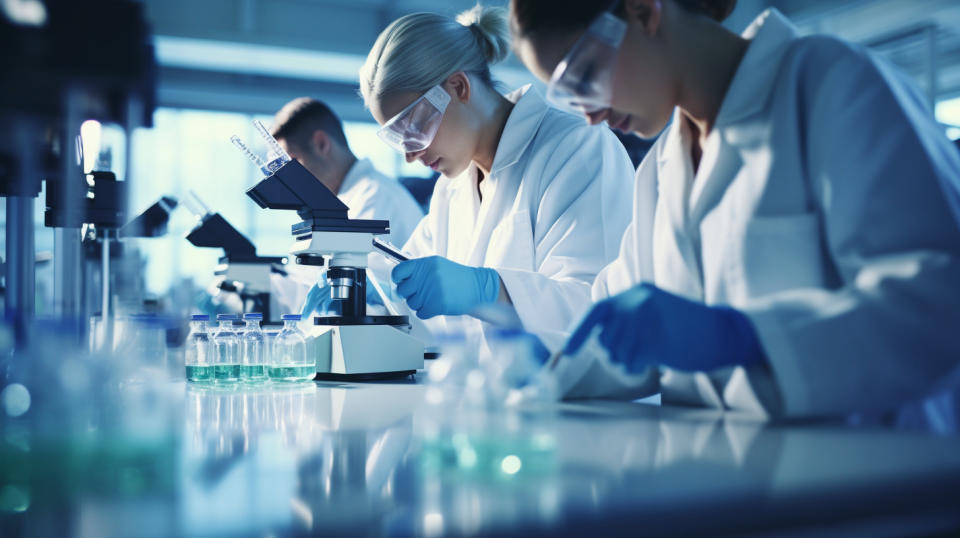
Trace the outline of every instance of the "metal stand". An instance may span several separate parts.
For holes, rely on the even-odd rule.
[[[8,318],[24,324],[35,315],[35,267],[34,210],[35,197],[10,196],[6,200],[6,254],[7,262],[5,312]]]

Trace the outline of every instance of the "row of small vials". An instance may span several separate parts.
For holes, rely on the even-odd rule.
[[[298,327],[301,315],[282,315],[284,326],[279,332],[261,330],[262,314],[250,313],[242,315],[246,326],[241,328],[234,327],[234,322],[241,318],[235,314],[217,314],[218,327],[208,329],[209,315],[193,315],[191,322],[191,330],[187,338],[185,363],[187,380],[191,382],[210,383],[259,383],[269,381],[292,382],[312,379],[316,375],[315,364],[308,359],[305,336]]]

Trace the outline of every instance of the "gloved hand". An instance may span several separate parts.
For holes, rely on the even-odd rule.
[[[301,309],[301,319],[308,319],[315,313],[323,314],[329,311],[332,303],[330,287],[324,280],[322,283],[315,283],[308,292]]]
[[[398,292],[422,320],[441,315],[459,315],[468,314],[479,305],[496,302],[499,295],[500,285],[500,276],[494,269],[469,267],[439,256],[432,256],[402,262],[392,269],[391,278],[397,285]]]
[[[704,371],[739,365],[745,366],[767,360],[752,325],[743,313],[727,307],[714,307],[691,301],[661,290],[650,284],[642,284],[596,304],[568,341],[564,354],[574,355],[595,329],[599,328],[598,342],[609,351],[611,362],[622,364],[629,373],[637,373],[652,365],[662,365],[682,371]]]
[[[316,313],[324,314],[330,312],[340,312],[337,306],[331,298],[330,287],[325,281],[321,283],[314,284],[308,292],[301,309],[301,315],[304,320]],[[368,305],[384,305],[383,300],[373,287],[369,283],[366,287],[366,300]]]

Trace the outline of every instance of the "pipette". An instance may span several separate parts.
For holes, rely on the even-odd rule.
[[[250,160],[260,168],[265,169],[267,164],[257,155],[251,151],[237,135],[233,135],[230,139],[233,144]]]
[[[270,150],[274,156],[284,159],[284,162],[289,162],[291,158],[274,137],[269,132],[259,120],[254,119],[253,122],[254,126],[267,143]]]

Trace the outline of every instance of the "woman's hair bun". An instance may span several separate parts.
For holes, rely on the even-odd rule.
[[[463,12],[456,17],[456,21],[462,25],[467,26],[475,35],[486,59],[490,65],[504,60],[510,54],[510,35],[507,10],[500,7],[489,7],[478,4],[472,8]]]

